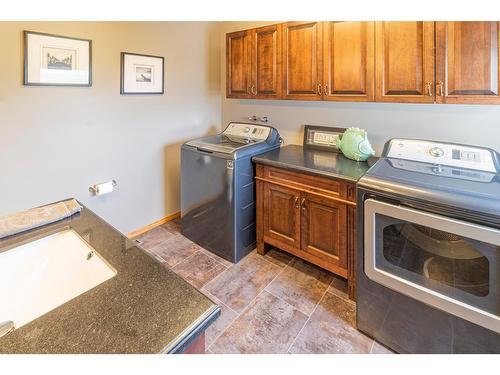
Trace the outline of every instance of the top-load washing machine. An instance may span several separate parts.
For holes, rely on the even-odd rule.
[[[181,228],[182,234],[204,248],[229,261],[236,263],[251,251],[255,246],[256,237],[255,230],[255,170],[251,157],[280,147],[281,139],[277,130],[270,126],[231,122],[222,133],[189,141],[182,145],[181,152]]]

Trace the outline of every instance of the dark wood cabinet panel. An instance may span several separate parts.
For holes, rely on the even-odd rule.
[[[428,103],[434,102],[434,22],[410,21],[412,22],[376,22],[375,31],[376,44],[375,49],[375,57],[376,101]]]
[[[262,27],[252,30],[252,85],[251,89],[253,97],[258,98],[277,98],[281,97],[281,42],[281,24]]]
[[[335,101],[372,101],[374,97],[374,22],[324,22],[323,35],[323,99]]]
[[[251,78],[251,72],[250,55],[251,45],[248,31],[241,31],[232,33],[226,35],[226,96],[230,98],[250,98],[251,94],[251,86],[250,82]]]
[[[302,212],[301,223],[301,246],[303,250],[324,260],[335,264],[342,268],[347,269],[347,205],[343,203],[324,197],[303,192],[301,194],[301,208]]]
[[[499,22],[436,22],[436,102],[441,103],[482,103],[489,104],[500,103],[499,88],[500,57],[499,50]]]
[[[352,270],[354,254],[355,219],[356,205],[350,200],[354,199],[355,185],[341,180],[319,177],[265,165],[256,164],[256,216],[257,252],[263,256],[270,246],[274,246],[347,279],[350,298],[354,298],[356,281]]]
[[[296,190],[268,183],[264,183],[264,237],[268,237],[282,242],[295,247],[300,246],[300,192]]]
[[[283,45],[283,56],[282,61],[283,67],[284,91],[283,96],[287,99],[295,99],[318,100],[322,100],[322,26],[321,22],[289,22],[282,25]]]

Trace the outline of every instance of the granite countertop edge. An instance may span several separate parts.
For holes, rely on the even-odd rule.
[[[255,163],[284,169],[332,179],[343,180],[343,181],[356,184],[359,180],[366,172],[378,159],[377,157],[371,157],[367,162],[350,160],[340,153],[336,152],[306,148],[301,145],[292,144],[254,156],[251,160]]]
[[[219,317],[222,309],[197,289],[163,265],[134,241],[123,234],[79,202],[83,208],[81,212],[62,220],[0,239],[0,253],[65,230],[72,229],[112,266],[118,273],[112,278],[79,295],[8,334],[0,338],[0,353],[49,354],[132,353],[181,353]]]

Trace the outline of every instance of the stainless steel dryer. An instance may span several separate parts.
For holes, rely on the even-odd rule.
[[[188,141],[181,147],[181,228],[182,234],[204,248],[225,259],[236,263],[251,251],[255,246],[255,197],[254,166],[251,160],[252,157],[279,147],[281,139],[277,130],[270,126],[241,123],[230,123],[221,134]]]
[[[487,148],[409,139],[393,139],[386,144],[382,157],[358,182],[358,202],[357,301],[357,322],[358,328],[394,350],[403,353],[500,353],[500,173],[499,154]]]

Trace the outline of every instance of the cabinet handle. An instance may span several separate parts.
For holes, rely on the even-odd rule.
[[[294,204],[296,209],[299,209],[300,208],[299,203],[299,198],[297,195],[295,198]]]
[[[252,86],[251,90],[253,95],[256,95],[257,94],[255,85],[252,85]]]
[[[305,211],[306,209],[306,203],[305,205],[306,199],[304,198],[303,197],[301,202],[302,210]]]
[[[318,83],[317,85],[317,89],[316,91],[317,95],[321,95],[320,96],[322,95],[322,91],[321,84]]]
[[[247,94],[251,95],[251,86],[248,86],[247,89]]]
[[[432,82],[427,82],[426,85],[427,95],[429,96],[433,96],[432,91]]]
[[[437,84],[438,86],[438,90],[439,96],[444,96],[444,83],[443,81],[439,81]]]
[[[328,85],[324,85],[324,96],[327,96],[328,94]]]

